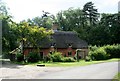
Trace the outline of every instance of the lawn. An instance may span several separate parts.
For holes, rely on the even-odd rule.
[[[81,60],[78,62],[49,62],[45,63],[41,62],[34,63],[30,63],[27,65],[32,65],[43,64],[47,67],[64,67],[77,66],[83,66],[88,65],[101,63],[108,62],[112,62],[120,60],[120,58],[118,59],[116,58],[112,58],[114,59],[104,60],[98,61],[94,61],[86,62],[85,60]]]

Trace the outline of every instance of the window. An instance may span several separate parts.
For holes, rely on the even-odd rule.
[[[68,52],[68,56],[72,56],[72,52],[70,52],[72,51]]]

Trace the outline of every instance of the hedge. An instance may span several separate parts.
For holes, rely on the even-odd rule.
[[[91,47],[90,50],[89,54],[92,60],[105,60],[111,58],[120,58],[120,45],[118,44],[116,45],[108,45],[100,47],[94,46]]]

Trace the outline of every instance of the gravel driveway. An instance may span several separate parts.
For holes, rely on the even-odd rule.
[[[118,62],[111,62],[107,63],[95,64],[91,65],[78,67],[40,67],[36,66],[24,65],[26,66],[22,65],[9,64],[5,64],[1,67],[3,68],[0,68],[0,73],[2,70],[2,75],[1,73],[0,78],[7,79],[112,79],[114,76],[118,71]]]
[[[2,65],[2,68],[0,68],[0,72],[3,72],[0,74],[0,78],[5,79],[36,79],[36,77],[39,78],[42,76],[52,73],[62,71],[67,69],[70,67],[42,67],[38,66],[24,65],[19,65],[8,63],[6,63]]]

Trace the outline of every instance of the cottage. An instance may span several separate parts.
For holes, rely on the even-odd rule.
[[[42,47],[40,47],[39,53],[42,58],[44,58],[44,56],[45,56],[49,53],[56,51],[60,52],[64,55],[62,56],[73,57],[74,57],[76,53],[82,58],[86,58],[85,57],[88,53],[88,45],[86,41],[82,40],[78,37],[77,33],[69,31],[57,31],[57,27],[58,27],[55,23],[53,26],[54,33],[55,34],[51,35],[51,41],[46,40],[42,41],[41,40],[38,44]],[[37,48],[34,48],[28,45],[25,45],[23,46],[24,50],[23,48],[23,53],[26,55],[30,52],[36,49]]]

